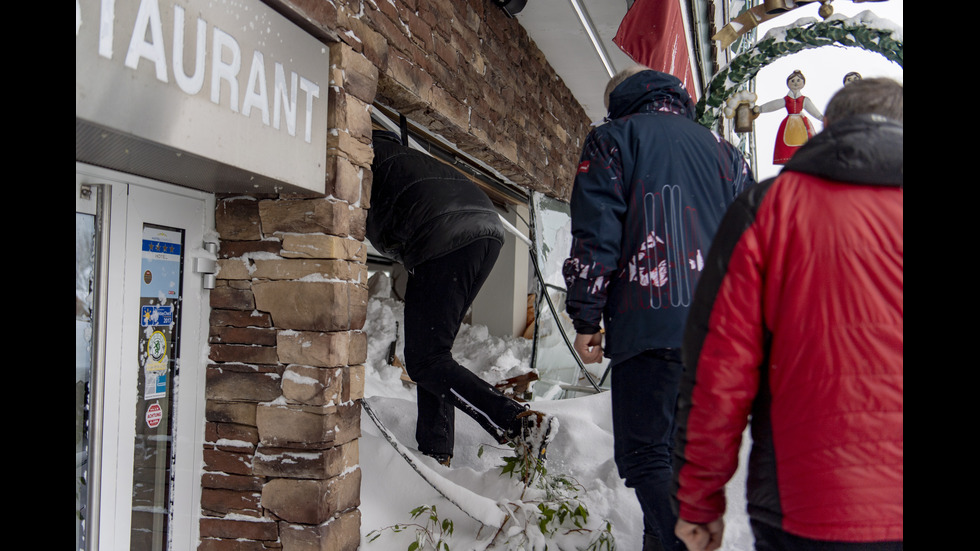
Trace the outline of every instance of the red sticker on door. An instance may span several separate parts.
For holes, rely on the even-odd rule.
[[[154,403],[149,406],[146,412],[145,420],[148,427],[155,428],[159,425],[162,419],[162,409],[159,403]]]

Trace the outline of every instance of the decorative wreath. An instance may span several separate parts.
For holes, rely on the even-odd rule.
[[[826,46],[857,47],[880,54],[903,68],[903,38],[901,29],[878,25],[879,19],[872,12],[866,11],[850,19],[834,15],[820,22],[812,18],[803,18],[790,26],[772,29],[750,49],[738,55],[725,67],[713,76],[697,105],[697,121],[706,127],[713,128],[724,108],[726,101],[765,66],[780,58],[808,49]]]

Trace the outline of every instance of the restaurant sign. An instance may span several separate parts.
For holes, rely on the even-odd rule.
[[[293,186],[322,193],[325,179],[329,68],[328,47],[258,0],[211,1],[191,0],[76,0],[76,126],[92,125],[174,151],[177,159],[182,151],[200,159]]]

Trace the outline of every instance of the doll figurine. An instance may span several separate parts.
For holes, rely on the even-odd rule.
[[[810,120],[803,114],[804,110],[818,120],[823,122],[823,116],[808,98],[802,95],[801,91],[805,84],[805,78],[800,70],[795,70],[787,79],[788,93],[784,98],[770,101],[754,108],[756,114],[771,112],[785,107],[788,113],[781,123],[777,132],[773,158],[773,165],[784,165],[790,159],[797,149],[808,141],[815,133]]]

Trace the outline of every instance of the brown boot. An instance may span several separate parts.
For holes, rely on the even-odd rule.
[[[451,459],[452,456],[448,454],[433,454],[422,452],[427,456],[431,457],[437,461],[440,464],[446,467],[450,467]]]

